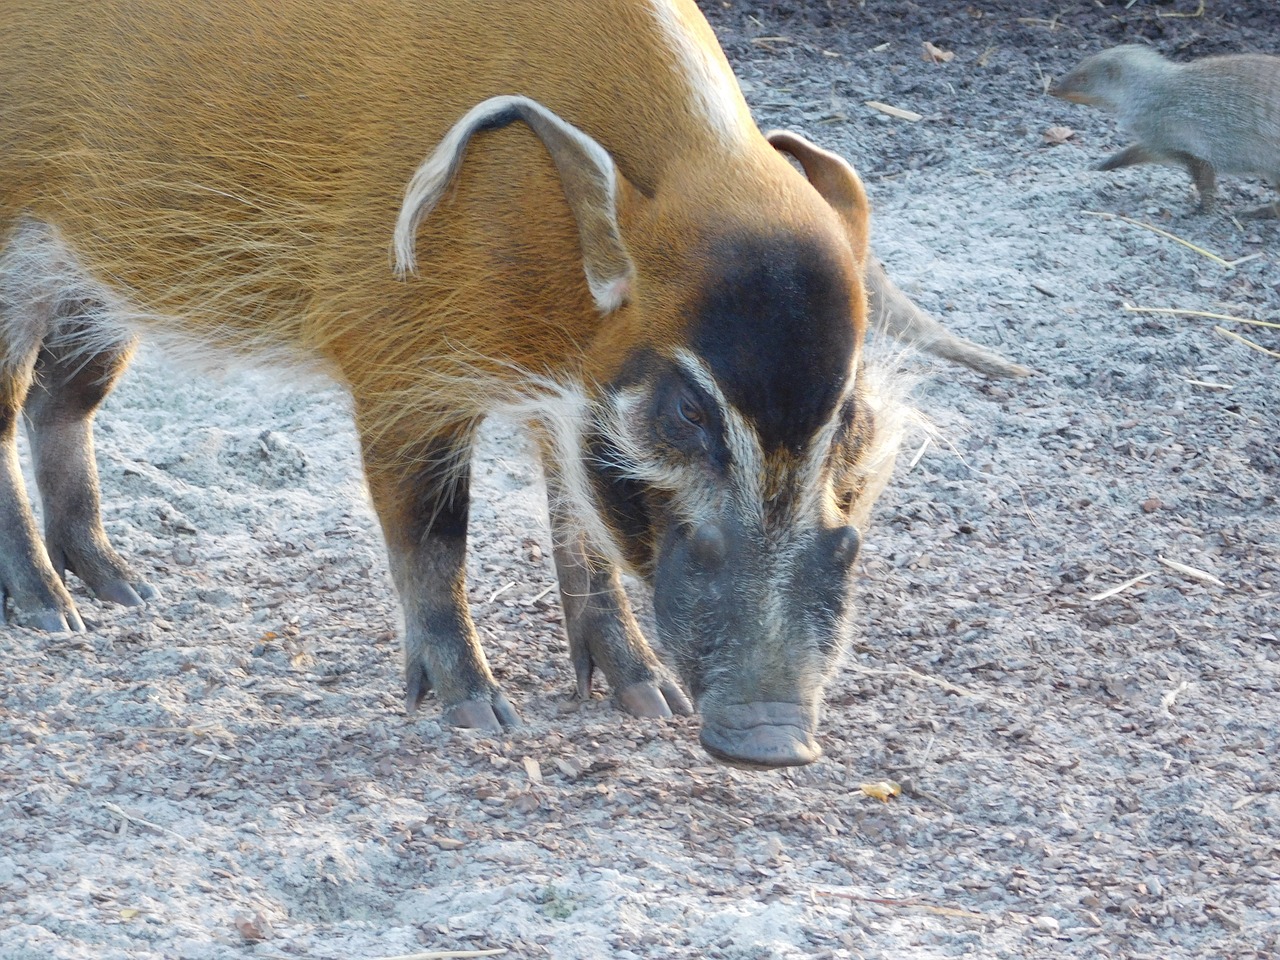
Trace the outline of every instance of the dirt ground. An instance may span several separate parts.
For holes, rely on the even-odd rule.
[[[433,711],[404,716],[394,597],[341,393],[279,390],[264,376],[195,377],[147,351],[100,417],[99,452],[109,533],[165,596],[143,612],[99,606],[74,585],[92,632],[65,637],[0,626],[0,958],[19,960],[263,957],[362,960],[427,951],[503,950],[519,958],[1264,958],[1280,954],[1280,539],[1280,360],[1214,331],[1216,325],[1280,352],[1280,330],[1126,307],[1177,307],[1274,322],[1280,318],[1280,225],[1231,218],[1271,198],[1262,182],[1224,177],[1220,213],[1198,215],[1187,175],[1167,168],[1090,171],[1124,141],[1100,111],[1047,98],[1044,87],[1089,51],[1146,40],[1177,59],[1240,50],[1279,53],[1280,14],[1271,2],[1149,2],[704,2],[762,125],[790,127],[849,157],[865,177],[875,208],[874,244],[900,285],[954,329],[1036,369],[1026,382],[993,382],[917,357],[897,358],[921,377],[915,401],[936,428],[910,439],[862,555],[863,629],[830,694],[821,732],[827,758],[810,768],[758,774],[713,765],[697,744],[697,718],[641,723],[603,699],[574,704],[537,473],[516,430],[496,424],[478,462],[469,590],[488,655],[526,724],[500,740],[441,728]],[[1096,213],[1129,216],[1219,255],[1226,265],[1147,228]],[[900,783],[903,795],[881,802],[859,788],[881,779]],[[914,123],[866,107],[869,99],[921,114]],[[948,63],[925,62],[924,41],[956,55]],[[1044,132],[1060,125],[1075,135],[1051,146]]]

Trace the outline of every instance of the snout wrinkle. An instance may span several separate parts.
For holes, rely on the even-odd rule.
[[[703,706],[704,721],[700,737],[703,747],[717,760],[732,765],[758,769],[806,765],[820,758],[823,752],[813,736],[816,720],[816,710],[800,703],[763,701],[759,702]]]

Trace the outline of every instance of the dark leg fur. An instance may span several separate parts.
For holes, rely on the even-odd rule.
[[[691,705],[676,683],[668,677],[636,624],[616,568],[590,554],[567,513],[550,458],[545,459],[555,559],[566,628],[579,698],[589,698],[594,667],[601,668],[621,707],[637,717],[667,717],[675,713],[687,715],[693,713]]]
[[[52,632],[84,630],[84,625],[65,586],[52,565],[44,544],[40,539],[23,480],[17,453],[17,421],[30,387],[36,351],[26,356],[13,356],[10,345],[0,341],[0,621],[3,617],[5,601],[11,598],[30,626]]]
[[[1248,211],[1239,215],[1244,219],[1271,219],[1280,218],[1280,201],[1279,201]],[[1273,185],[1278,190],[1280,190],[1280,181],[1276,181]]]
[[[1178,153],[1173,158],[1185,167],[1195,183],[1199,196],[1199,207],[1204,213],[1212,210],[1216,203],[1216,175],[1213,167],[1207,162],[1186,153]]]
[[[519,722],[517,715],[500,690],[488,666],[468,610],[465,580],[465,561],[472,435],[468,432],[438,438],[413,456],[385,452],[363,432],[366,473],[372,498],[382,524],[405,617],[405,662],[408,710],[414,711],[432,688],[443,706],[443,719],[452,725],[498,732]]]
[[[1096,169],[1100,171],[1107,171],[1140,164],[1162,162],[1163,158],[1152,153],[1144,147],[1138,144],[1133,144],[1120,151],[1098,165]]]
[[[100,516],[100,496],[92,429],[95,413],[127,365],[133,348],[128,344],[85,357],[47,344],[38,353],[34,383],[27,396],[24,412],[28,424],[39,490],[45,509],[45,541],[50,563],[59,576],[70,569],[102,600],[136,607],[159,595],[151,585],[137,578],[108,541]]]
[[[1104,161],[1095,168],[1100,171],[1107,171],[1140,164],[1174,162],[1184,167],[1193,179],[1199,195],[1199,208],[1205,212],[1212,210],[1216,201],[1216,175],[1213,167],[1207,162],[1184,152],[1180,152],[1166,155],[1154,153],[1140,144],[1132,144]]]

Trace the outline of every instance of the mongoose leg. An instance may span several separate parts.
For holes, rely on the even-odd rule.
[[[1200,209],[1205,212],[1211,211],[1216,204],[1216,176],[1214,168],[1208,162],[1186,153],[1177,153],[1172,156],[1187,169],[1193,180],[1198,191]]]
[[[119,344],[90,354],[71,346],[89,335],[77,319],[64,319],[56,337],[41,347],[36,364],[35,381],[27,396],[23,413],[28,423],[37,481],[45,513],[45,542],[51,564],[59,576],[71,569],[99,599],[135,607],[159,595],[153,586],[137,577],[109,542],[101,521],[98,473],[94,454],[93,421],[97,410],[127,366],[132,353],[132,343]],[[73,316],[91,315],[95,305],[75,304]]]
[[[1139,144],[1132,144],[1097,165],[1095,169],[1099,171],[1108,171],[1141,164],[1162,162],[1162,158],[1158,156]]]
[[[441,436],[414,451],[385,446],[376,430],[366,429],[366,421],[359,417],[368,487],[388,545],[391,569],[403,609],[405,623],[404,644],[407,710],[414,712],[432,688],[441,702],[444,721],[455,726],[496,732],[519,723],[515,711],[500,690],[487,663],[468,609],[465,578],[465,559],[469,503],[470,461],[473,437],[469,429]]]
[[[600,667],[622,708],[636,717],[668,717],[674,713],[688,715],[693,712],[691,704],[675,682],[668,677],[638,627],[615,566],[592,552],[565,502],[551,458],[544,456],[556,568],[578,698],[589,699],[594,669]]]
[[[1280,218],[1280,201],[1275,202],[1240,214],[1241,219],[1269,219]],[[1275,181],[1274,186],[1280,192],[1280,181]]]
[[[74,602],[51,562],[45,546],[40,538],[23,479],[17,452],[17,422],[30,387],[37,354],[36,344],[22,351],[12,339],[4,336],[7,324],[15,329],[20,321],[10,306],[0,303],[0,622],[3,618],[5,601],[11,598],[30,626],[51,632],[80,631],[85,629]]]

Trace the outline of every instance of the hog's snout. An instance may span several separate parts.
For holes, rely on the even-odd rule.
[[[859,554],[862,540],[856,527],[848,525],[821,526],[770,539],[764,532],[733,520],[717,518],[672,527],[663,542],[654,580],[654,607],[657,623],[672,662],[703,716],[702,745],[716,760],[745,767],[766,768],[805,765],[820,759],[822,751],[815,739],[822,690],[845,643],[851,590],[850,569]]]
[[[806,765],[820,758],[823,752],[812,734],[816,725],[816,710],[799,704],[782,701],[718,705],[714,708],[703,707],[704,721],[700,738],[703,747],[717,759],[730,764],[759,768],[771,768]]]

